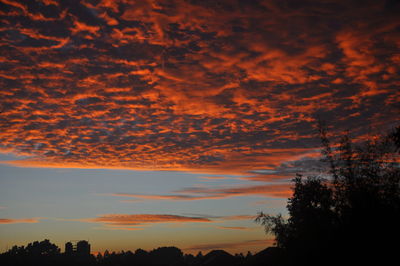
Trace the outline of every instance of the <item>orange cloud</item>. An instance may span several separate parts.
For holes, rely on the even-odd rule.
[[[15,219],[1,218],[0,220],[0,224],[10,224],[27,223],[38,223],[39,221],[39,219],[35,218],[19,219]]]
[[[258,196],[265,197],[288,198],[292,195],[291,185],[287,183],[283,183],[279,184],[271,184],[265,185],[245,186],[218,187],[214,188],[210,187],[195,187],[187,188],[176,191],[179,194],[167,195],[149,195],[125,193],[114,193],[110,196],[134,198],[133,202],[138,200],[136,199],[155,200],[165,200],[182,201],[203,200],[218,199],[242,196]],[[125,200],[124,202],[129,202],[129,200]],[[233,219],[237,219],[236,215]],[[249,218],[247,215],[245,218]]]
[[[240,196],[246,196],[257,195],[259,196],[270,197],[287,198],[291,196],[292,192],[290,188],[291,184],[283,183],[281,184],[260,185],[250,186],[243,186],[229,187],[213,188],[195,187],[183,189],[178,192],[194,195],[200,195],[204,194],[213,197],[213,196],[222,198]]]
[[[155,214],[109,214],[101,216],[95,218],[80,220],[82,221],[96,223],[100,223],[108,225],[123,226],[132,226],[144,224],[165,223],[185,223],[189,222],[193,223],[202,222],[210,222],[210,220],[206,218],[196,217],[191,217],[175,215]]]
[[[123,230],[128,231],[143,230],[144,226],[162,223],[206,223],[226,221],[245,220],[253,221],[255,217],[248,215],[219,216],[199,215],[183,216],[181,215],[157,214],[105,214],[95,218],[79,219],[72,219],[73,221],[77,221],[91,223],[98,223],[103,226],[95,229],[104,230]],[[216,227],[221,229],[242,230],[250,230],[250,228],[240,227],[220,227]],[[67,219],[67,220],[71,221],[71,219]]]

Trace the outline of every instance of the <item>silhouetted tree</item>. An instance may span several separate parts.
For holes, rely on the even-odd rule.
[[[256,221],[264,225],[267,233],[273,233],[276,237],[277,246],[285,250],[292,260],[292,264],[338,264],[350,261],[354,263],[379,262],[393,258],[396,253],[394,246],[390,241],[396,241],[400,235],[398,225],[400,221],[400,177],[398,136],[399,128],[387,136],[370,138],[362,144],[355,145],[347,133],[341,138],[338,148],[332,148],[324,127],[320,125],[320,134],[324,148],[322,152],[324,159],[329,165],[330,178],[313,177],[303,178],[299,174],[294,180],[293,196],[288,200],[287,208],[290,216],[286,221],[281,215],[275,216],[260,213]]]
[[[60,248],[59,248],[54,244],[52,243],[47,239],[40,241],[41,242],[36,241],[32,243],[29,243],[25,249],[27,255],[30,256],[37,256],[41,255],[46,256],[59,254],[60,252]]]
[[[213,250],[204,256],[200,265],[209,266],[232,266],[239,265],[241,264],[241,260],[225,251],[221,250]]]
[[[5,265],[50,265],[54,264],[59,261],[60,249],[56,245],[52,243],[47,239],[41,241],[36,241],[29,243],[26,247],[22,246],[21,247],[15,246],[1,255],[0,264]]]
[[[203,258],[203,255],[201,251],[199,251],[196,256],[196,258],[201,259]]]
[[[152,263],[155,265],[181,265],[183,262],[183,254],[181,250],[175,247],[161,247],[151,251],[149,254],[152,259]]]
[[[103,258],[102,254],[99,252],[96,256],[96,260],[99,261],[101,261]]]
[[[110,255],[109,251],[107,250],[105,250],[103,256],[105,258],[109,257]]]

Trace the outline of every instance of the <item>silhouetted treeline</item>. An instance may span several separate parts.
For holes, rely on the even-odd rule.
[[[59,248],[48,240],[31,243],[26,246],[15,246],[6,252],[0,255],[0,265],[5,266],[41,266],[54,265],[67,266],[71,265],[104,266],[226,266],[261,265],[265,259],[265,254],[274,255],[276,252],[275,248],[269,248],[259,254],[253,255],[249,252],[246,256],[239,254],[232,255],[222,250],[214,250],[204,255],[200,251],[196,256],[189,254],[185,254],[179,249],[175,247],[161,247],[148,252],[144,250],[139,249],[134,252],[129,251],[111,252],[106,251],[95,256],[91,254],[73,254],[61,253]]]
[[[400,229],[400,167],[399,163],[400,139],[400,126],[389,134],[379,137],[372,137],[360,144],[355,144],[347,134],[342,137],[338,145],[331,145],[324,126],[320,126],[320,135],[324,146],[323,155],[331,170],[323,176],[313,176],[304,178],[299,174],[294,180],[293,196],[288,200],[287,208],[289,213],[288,219],[284,219],[281,215],[273,216],[261,212],[256,221],[263,224],[267,232],[272,233],[276,236],[276,244],[282,251],[279,265],[389,265],[398,260]]]
[[[65,254],[60,252],[60,248],[46,239],[42,241],[37,241],[30,243],[26,246],[14,246],[9,250],[2,254],[0,254],[0,265],[10,266],[15,265],[35,265],[39,266],[56,265],[95,265],[95,259],[92,255],[84,256],[69,256]]]

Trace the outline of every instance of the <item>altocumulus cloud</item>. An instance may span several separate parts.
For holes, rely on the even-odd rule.
[[[102,0],[98,1],[52,1],[48,0],[22,1],[0,0],[2,21],[1,55],[0,128],[0,149],[32,156],[28,159],[9,163],[20,166],[57,167],[155,169],[242,173],[259,169],[274,169],[286,162],[313,155],[319,144],[312,134],[316,116],[321,116],[333,125],[333,134],[349,128],[356,136],[370,127],[379,130],[387,128],[398,114],[397,104],[399,100],[398,79],[400,55],[396,52],[399,48],[398,1],[334,1],[328,0],[295,2],[275,0],[245,1],[157,1]],[[207,194],[222,195],[215,192]]]

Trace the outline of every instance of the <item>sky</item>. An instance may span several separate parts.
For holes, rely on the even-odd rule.
[[[318,1],[260,0],[249,1],[229,0],[82,0],[44,0],[26,1],[0,0],[0,243],[0,250],[46,238],[63,248],[66,241],[88,239],[94,252],[145,249],[149,250],[161,246],[176,246],[188,253],[224,249],[230,252],[259,251],[273,244],[273,237],[264,233],[263,228],[253,222],[258,212],[287,215],[285,207],[291,192],[291,180],[296,173],[322,174],[324,167],[320,161],[320,144],[317,132],[317,120],[324,121],[333,140],[347,131],[356,141],[389,130],[398,124],[400,95],[399,85],[400,39],[399,1],[322,0]]]

